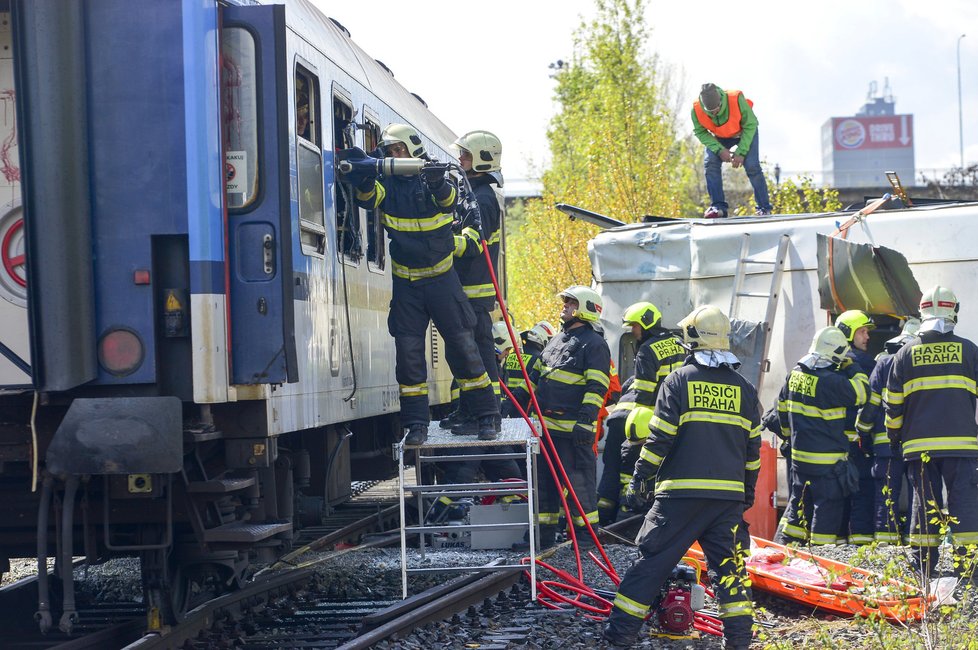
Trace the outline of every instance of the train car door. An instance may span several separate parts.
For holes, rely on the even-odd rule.
[[[298,381],[294,319],[289,199],[288,154],[286,30],[284,6],[224,7],[221,25],[221,118],[225,168],[230,307],[231,375],[233,384],[262,384]]]

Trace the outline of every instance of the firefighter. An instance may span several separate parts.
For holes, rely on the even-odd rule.
[[[520,336],[522,344],[523,360],[528,374],[536,368],[539,373],[540,356],[546,346],[555,334],[555,329],[548,321],[540,321],[528,330],[521,332]],[[515,396],[515,391],[521,388],[524,397],[519,406],[529,413],[529,395],[526,389],[526,383],[515,351],[510,351],[504,360],[501,371],[501,376],[507,387]],[[502,404],[501,411],[503,418],[520,418],[519,410],[506,398]],[[497,348],[500,343],[497,338]]]
[[[463,289],[476,316],[475,341],[498,401],[500,395],[498,366],[492,332],[492,313],[496,303],[495,289],[483,249],[482,238],[484,234],[493,269],[497,268],[502,227],[502,207],[501,144],[498,138],[490,132],[480,130],[467,133],[457,139],[452,145],[469,182],[481,219],[478,225],[472,219],[474,207],[460,205],[461,217],[454,222],[455,259],[454,265]],[[449,423],[455,434],[477,434],[479,430],[477,418],[469,413],[467,394],[460,399],[459,408]]]
[[[978,372],[978,347],[971,341],[953,334],[960,304],[951,290],[939,285],[924,292],[920,303],[921,325],[917,336],[895,353],[883,398],[885,405],[885,423],[891,442],[901,443],[913,494],[910,541],[917,565],[926,578],[936,565],[942,533],[931,512],[932,504],[943,507],[942,488],[946,490],[950,532],[957,560],[967,560],[964,547],[978,544],[978,428],[975,421]],[[960,573],[961,566],[956,561],[955,571]]]
[[[859,489],[847,498],[839,540],[847,540],[849,544],[862,545],[871,543],[874,538],[875,483],[872,475],[873,459],[873,440],[869,434],[860,434],[856,428],[857,408],[848,408],[847,413],[845,431],[850,441],[849,459],[859,473]],[[846,336],[850,345],[848,355],[868,378],[876,365],[875,359],[868,351],[870,333],[876,326],[871,317],[859,310],[848,310],[837,316],[835,324]]]
[[[452,214],[457,195],[456,190],[446,179],[443,166],[428,166],[418,175],[376,178],[367,170],[356,180],[356,204],[366,209],[382,209],[384,227],[389,234],[393,279],[392,296],[388,327],[395,340],[396,359],[395,374],[399,385],[401,421],[408,430],[403,442],[408,445],[422,445],[427,438],[429,419],[425,346],[428,323],[432,320],[445,341],[447,360],[473,415],[478,418],[479,439],[495,439],[498,405],[473,336],[476,317],[453,268],[454,239],[452,232]],[[380,145],[388,156],[400,158],[425,158],[424,146],[416,130],[404,124],[391,124],[382,132]]]
[[[570,515],[578,540],[586,543],[590,538],[585,529],[585,518],[590,525],[598,522],[595,492],[596,476],[596,459],[593,449],[596,419],[609,385],[610,353],[608,345],[596,329],[602,307],[601,298],[593,289],[581,286],[571,286],[558,294],[563,300],[561,331],[552,338],[540,356],[540,364],[529,371],[529,377],[553,444],[584,512],[572,511]],[[539,481],[539,497],[540,549],[555,545],[561,514],[561,504],[556,477]],[[523,404],[529,395],[525,387],[518,387],[514,392],[515,398]]]
[[[645,489],[645,481],[655,475],[655,500],[636,539],[641,555],[621,581],[604,634],[609,642],[623,646],[634,642],[645,617],[671,573],[695,540],[699,542],[718,578],[714,584],[727,648],[748,648],[752,637],[752,604],[746,590],[745,564],[734,560],[737,544],[735,539],[745,508],[752,504],[756,480],[760,465],[760,410],[754,386],[737,372],[740,362],[729,350],[730,320],[715,306],[702,306],[678,323],[690,354],[683,366],[662,380],[648,434],[628,491],[639,496]]]
[[[873,441],[873,461],[875,530],[874,538],[878,543],[901,544],[903,527],[900,522],[898,506],[905,476],[905,466],[899,445],[892,449],[885,429],[882,398],[895,353],[914,338],[920,326],[920,320],[912,317],[907,319],[900,334],[886,341],[883,352],[876,357],[876,363],[869,380],[869,398],[857,417],[856,427],[861,436],[870,435]]]
[[[608,437],[603,455],[604,471],[598,488],[599,506],[599,518],[603,525],[613,523],[617,517],[622,495],[631,478],[631,471],[648,434],[647,421],[651,416],[660,384],[670,372],[682,366],[686,353],[674,336],[661,326],[661,312],[652,302],[639,302],[627,307],[623,314],[623,326],[630,331],[636,343],[635,371],[628,390],[624,391],[617,405],[608,418]],[[646,426],[636,426],[636,419],[646,419]],[[648,417],[642,417],[643,409]]]
[[[790,436],[791,458],[791,478],[790,497],[775,539],[777,543],[808,542],[818,545],[836,544],[843,516],[845,494],[855,488],[855,476],[851,473],[849,461],[849,439],[845,433],[846,411],[866,402],[868,378],[847,355],[850,341],[838,327],[830,326],[819,331],[814,338],[808,354],[800,359],[789,375],[779,394],[778,411],[782,435]]]

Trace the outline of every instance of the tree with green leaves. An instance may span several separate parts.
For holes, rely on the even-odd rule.
[[[667,68],[646,49],[649,41],[644,16],[645,0],[597,0],[597,18],[581,24],[575,36],[573,57],[555,72],[555,99],[559,107],[548,130],[552,165],[543,175],[542,199],[526,204],[523,227],[508,240],[509,253],[511,310],[521,326],[555,316],[557,292],[573,284],[590,285],[591,278],[586,242],[598,232],[594,226],[570,221],[552,207],[558,202],[576,205],[630,223],[649,213],[677,217],[695,210],[695,152],[680,132],[681,96]]]

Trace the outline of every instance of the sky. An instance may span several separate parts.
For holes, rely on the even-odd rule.
[[[728,89],[740,89],[754,101],[762,162],[780,165],[783,177],[821,172],[821,128],[828,118],[854,115],[867,99],[872,81],[880,97],[887,82],[898,114],[913,113],[916,171],[930,172],[960,165],[957,47],[960,39],[964,158],[966,165],[978,161],[978,3],[971,0],[827,0],[817,3],[796,3],[772,0],[669,2],[651,0],[644,15],[651,34],[647,47],[680,81],[684,105],[691,106],[701,84],[710,81]],[[343,24],[362,48],[388,65],[402,85],[424,98],[431,109],[456,133],[485,128],[499,136],[503,145],[503,171],[508,180],[537,177],[550,159],[545,131],[555,111],[550,63],[571,57],[574,30],[597,14],[593,0],[499,0],[476,2],[358,0],[350,3],[312,0],[327,14]],[[681,125],[689,134],[693,125],[684,117]]]

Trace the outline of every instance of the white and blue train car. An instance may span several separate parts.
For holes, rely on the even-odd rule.
[[[421,133],[429,154],[446,162],[453,134],[422,102],[351,40],[348,31],[304,0],[265,4],[208,0],[9,0],[0,4],[12,36],[12,59],[0,59],[0,79],[14,77],[22,209],[11,199],[5,220],[21,224],[9,242],[22,284],[20,301],[6,299],[0,331],[0,498],[9,514],[0,525],[0,559],[51,551],[56,547],[48,510],[59,493],[68,514],[62,526],[64,556],[124,553],[141,555],[164,602],[187,576],[238,577],[257,546],[275,552],[288,546],[296,522],[317,522],[349,495],[351,478],[375,478],[391,469],[390,446],[399,430],[393,342],[387,327],[392,278],[380,214],[353,206],[350,186],[336,180],[334,153],[354,145],[371,151],[388,122],[407,122]],[[431,333],[429,388],[433,403],[448,402],[450,378],[436,331]],[[71,520],[80,494],[90,506],[84,523]]]

